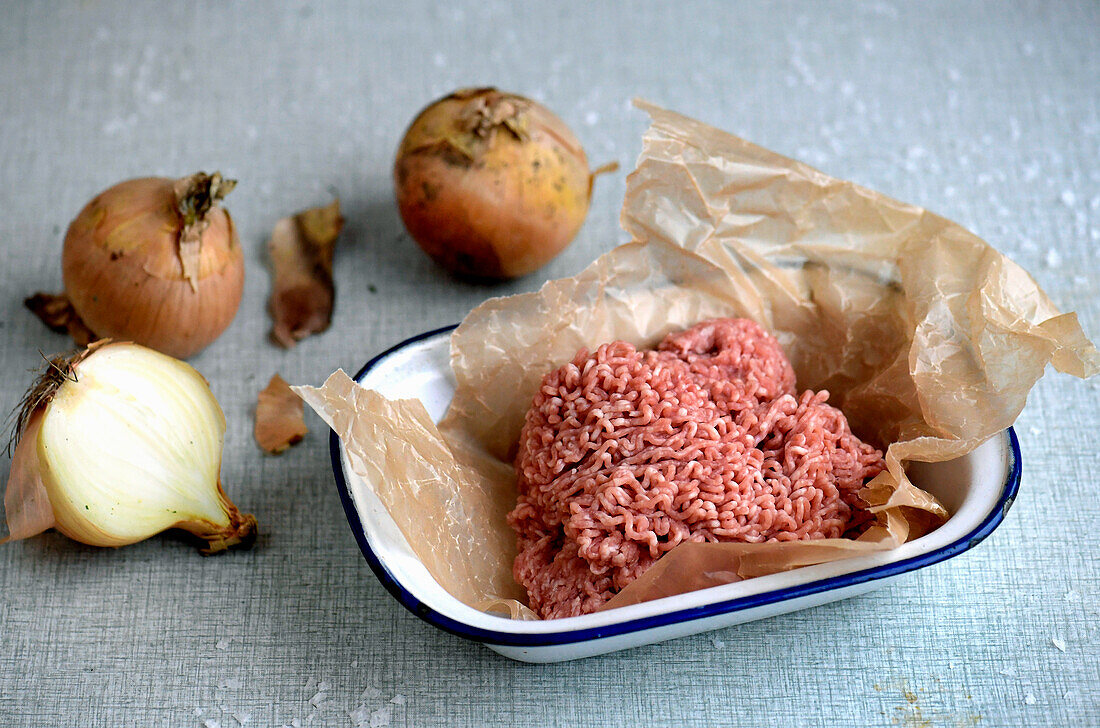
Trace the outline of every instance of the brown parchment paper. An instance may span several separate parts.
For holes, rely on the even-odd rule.
[[[374,489],[421,560],[445,589],[468,605],[532,618],[511,575],[515,538],[503,518],[515,500],[514,447],[540,377],[573,357],[578,349],[618,339],[650,347],[670,332],[719,315],[751,317],[776,334],[794,365],[800,389],[827,389],[858,435],[886,450],[887,468],[861,492],[878,521],[857,540],[836,539],[768,544],[682,544],[607,604],[609,608],[898,545],[935,527],[949,515],[937,500],[908,481],[903,466],[908,461],[936,462],[961,456],[1013,422],[1046,364],[1081,378],[1100,372],[1100,356],[1071,314],[1061,314],[1026,272],[967,230],[939,216],[823,173],[681,115],[639,102],[652,118],[637,168],[629,177],[621,222],[635,242],[616,247],[574,278],[551,281],[535,293],[488,300],[469,314],[451,337],[452,366],[458,389],[438,429],[418,401],[389,402],[337,372],[320,388],[294,388],[344,439],[354,471]]]

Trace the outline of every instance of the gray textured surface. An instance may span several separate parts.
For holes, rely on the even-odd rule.
[[[439,273],[399,232],[388,176],[394,149],[407,121],[426,101],[457,86],[491,83],[541,98],[573,125],[596,163],[615,158],[630,169],[646,122],[627,102],[637,94],[960,221],[1026,266],[1065,310],[1078,310],[1087,331],[1100,336],[1100,33],[1100,7],[1094,2],[956,4],[602,4],[549,3],[513,13],[506,1],[387,4],[136,3],[87,0],[73,4],[6,3],[0,6],[0,364],[0,407],[13,407],[42,351],[64,347],[21,307],[25,294],[58,288],[60,239],[71,217],[94,192],[125,177],[218,168],[242,180],[228,204],[241,230],[249,270],[243,306],[228,335],[192,362],[209,377],[230,419],[223,475],[233,499],[259,517],[265,535],[255,551],[204,560],[168,537],[111,552],[86,549],[54,534],[0,548],[0,725],[236,726],[232,713],[252,715],[249,725],[353,725],[352,711],[380,726],[650,724],[1100,725],[1100,518],[1095,492],[1098,385],[1052,375],[1040,382],[1018,424],[1025,461],[1022,493],[1004,525],[976,550],[870,596],[703,636],[572,664],[525,667],[426,626],[397,606],[370,574],[345,523],[329,470],[326,434],[315,417],[307,441],[279,459],[263,457],[249,436],[255,393],[275,370],[294,382],[317,382],[338,365],[350,369],[405,336],[458,320],[486,296],[533,289],[547,278],[571,274],[623,238],[616,225],[624,174],[601,179],[587,224],[568,253],[530,278],[494,289],[458,283]],[[330,189],[342,195],[350,224],[337,258],[338,305],[332,329],[286,353],[266,344],[264,242],[277,216],[329,200]],[[328,685],[319,708],[309,705],[318,680]]]

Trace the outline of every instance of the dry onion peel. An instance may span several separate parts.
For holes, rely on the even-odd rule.
[[[237,184],[236,180],[223,179],[219,173],[208,175],[202,172],[173,181],[172,189],[176,202],[176,208],[182,220],[183,226],[179,234],[178,253],[181,265],[183,277],[187,280],[193,291],[198,291],[198,281],[201,271],[201,251],[203,234],[210,227],[211,219],[209,214],[217,205]]]
[[[47,327],[58,333],[67,333],[77,345],[82,347],[87,345],[98,338],[84,323],[76,312],[67,296],[63,294],[49,294],[40,292],[24,300],[25,306],[35,314]]]
[[[308,431],[304,421],[304,403],[290,388],[287,382],[275,373],[266,388],[259,393],[255,412],[254,437],[261,448],[271,454],[279,454],[291,446],[300,442]]]
[[[143,178],[124,181],[100,193],[84,207],[68,228],[61,262],[66,297],[71,304],[73,318],[98,337],[126,339],[184,359],[204,349],[226,329],[236,314],[243,290],[244,263],[240,244],[231,216],[218,204],[237,182],[201,172],[178,180],[166,178]],[[67,321],[52,321],[36,311],[51,328],[74,331]]]
[[[22,436],[14,451],[4,501],[9,534],[3,541],[18,540],[36,535],[54,526],[55,522],[52,508],[39,471],[36,448],[41,422],[41,414],[35,413],[27,423]]]
[[[331,321],[335,295],[332,271],[335,244],[344,223],[338,199],[327,206],[309,209],[290,217],[280,219],[273,230],[268,247],[273,273],[273,284],[268,309],[273,320],[272,339],[285,348],[291,348],[300,340],[312,334],[326,331]]]
[[[219,476],[226,418],[205,379],[188,364],[137,344],[97,342],[70,358],[56,357],[25,398],[16,426],[17,440],[4,500],[11,541],[32,536],[52,526],[75,541],[96,546],[119,546],[134,543],[171,528],[187,530],[200,541],[200,552],[210,555],[230,547],[250,547],[256,536],[256,518],[240,512],[224,493]]]

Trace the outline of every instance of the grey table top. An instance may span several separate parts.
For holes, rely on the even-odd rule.
[[[642,96],[964,223],[1028,268],[1064,310],[1077,310],[1087,331],[1100,336],[1100,7],[1094,2],[936,3],[543,3],[517,10],[504,0],[445,3],[165,3],[88,0],[77,3],[7,3],[0,7],[0,332],[0,407],[14,406],[42,352],[66,346],[22,309],[24,295],[60,287],[59,245],[69,220],[95,192],[125,177],[219,169],[242,181],[227,203],[242,233],[248,273],[242,309],[226,336],[191,362],[211,380],[230,421],[222,477],[235,501],[259,517],[264,532],[256,550],[204,560],[170,537],[112,551],[81,547],[54,533],[0,548],[0,725],[181,726],[384,725],[796,725],[1100,725],[1100,516],[1095,495],[1098,384],[1053,374],[1039,383],[1017,425],[1024,456],[1023,488],[1005,523],[979,548],[868,596],[723,631],[571,664],[526,667],[433,629],[399,607],[368,571],[346,524],[328,466],[327,432],[315,417],[305,442],[280,458],[265,457],[250,439],[255,395],[274,371],[298,383],[316,383],[336,367],[351,369],[406,336],[456,321],[485,297],[534,289],[547,279],[571,274],[624,238],[617,224],[625,174],[600,178],[588,222],[572,247],[549,266],[524,280],[491,288],[455,282],[436,269],[403,234],[391,197],[391,158],[404,127],[422,104],[456,87],[490,83],[542,99],[574,127],[596,163],[614,159],[630,170],[646,120],[628,101]],[[350,221],[336,259],[337,307],[331,330],[286,353],[267,343],[265,241],[277,217],[329,200],[335,189]]]

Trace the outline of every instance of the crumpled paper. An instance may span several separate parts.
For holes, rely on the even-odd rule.
[[[839,179],[676,113],[640,102],[652,119],[637,168],[629,177],[621,222],[634,241],[613,249],[575,277],[548,282],[536,293],[490,299],[470,313],[451,337],[452,365],[458,390],[438,428],[418,401],[389,401],[337,372],[320,388],[294,388],[344,440],[353,470],[376,492],[420,559],[446,590],[470,606],[533,619],[511,574],[516,541],[504,518],[515,502],[514,451],[525,413],[543,375],[571,359],[578,349],[618,339],[649,348],[670,332],[716,316],[752,317],[777,336],[795,368],[799,389],[827,389],[859,437],[885,449],[888,468],[860,491],[878,521],[858,539],[754,544],[681,544],[604,606],[609,608],[895,546],[938,526],[949,514],[934,497],[910,483],[903,467],[907,461],[941,462],[967,453],[1014,421],[1046,364],[1081,378],[1100,372],[1100,356],[1071,313],[1061,314],[1026,272],[973,234],[940,216]]]

